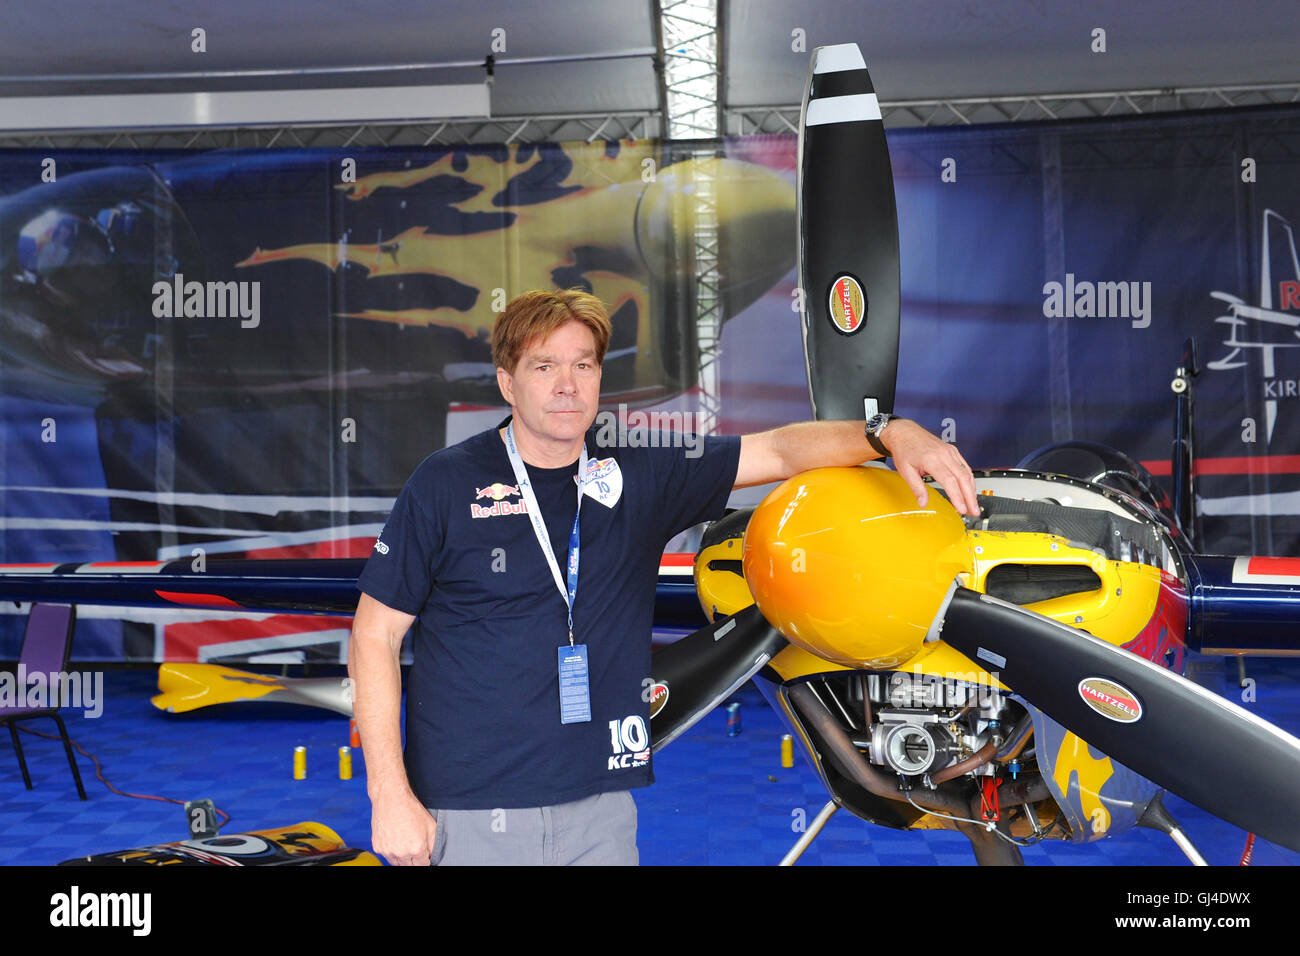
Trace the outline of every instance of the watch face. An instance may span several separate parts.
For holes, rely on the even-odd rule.
[[[866,430],[873,435],[878,435],[885,425],[891,420],[893,416],[883,413],[879,413],[866,420]]]

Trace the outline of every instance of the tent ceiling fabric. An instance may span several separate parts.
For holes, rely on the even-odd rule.
[[[52,82],[45,78],[74,74],[127,74],[238,70],[332,68],[483,60],[492,50],[495,29],[504,30],[505,51],[494,54],[498,60],[600,54],[655,46],[650,0],[557,0],[533,7],[510,0],[475,0],[471,3],[421,0],[228,0],[212,5],[165,0],[117,0],[107,7],[93,0],[51,0],[43,5],[15,4],[6,14],[0,41],[0,95],[89,94],[106,92],[106,81]],[[492,93],[493,115],[560,114],[658,109],[658,94],[650,55],[635,58],[498,67]],[[237,90],[482,82],[485,71],[478,68],[206,80],[152,80],[112,84],[113,92]],[[197,26],[205,30],[207,53],[191,52],[191,31]]]
[[[1002,0],[998,2],[938,0],[724,0],[725,100],[727,107],[797,104],[810,52],[818,44],[858,41],[885,102],[913,99],[1286,82],[1300,79],[1296,53],[1300,32],[1295,0],[1148,0],[1136,5],[1127,0]],[[407,0],[361,3],[356,0],[231,0],[212,6],[169,0],[119,0],[108,7],[92,0],[50,0],[43,4],[12,4],[0,37],[0,95],[288,88],[480,81],[481,68],[392,73],[190,80],[56,81],[52,77],[90,73],[128,74],[234,70],[328,68],[478,60],[489,54],[494,29],[503,29],[506,48],[497,59],[602,54],[654,46],[651,0],[558,0],[532,8],[507,0],[477,0],[472,4]],[[493,87],[493,114],[500,116],[655,110],[659,100],[651,59],[646,57],[499,67]],[[207,53],[190,52],[190,32],[195,26],[206,30]],[[1107,53],[1091,52],[1092,30],[1105,28]],[[804,30],[806,50],[792,51],[794,30]]]
[[[1300,38],[1300,6],[1293,0],[1248,0],[1230,4],[1206,0],[1091,0],[1086,4],[1068,0],[870,0],[823,0],[799,5],[780,0],[745,0],[727,6],[727,107],[798,103],[807,69],[808,54],[791,52],[791,31],[803,28],[808,51],[823,44],[856,41],[862,49],[882,101],[1222,85],[1296,81],[1300,76],[1297,42]],[[1106,53],[1092,53],[1092,30],[1105,29]]]

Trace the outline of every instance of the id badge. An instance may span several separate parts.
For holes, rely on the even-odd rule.
[[[573,646],[563,645],[557,649],[561,724],[591,721],[591,713],[587,648],[584,643]]]

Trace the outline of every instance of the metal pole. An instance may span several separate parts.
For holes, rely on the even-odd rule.
[[[838,808],[837,804],[832,800],[825,805],[814,819],[811,826],[800,838],[780,862],[778,866],[792,866],[799,858]]]

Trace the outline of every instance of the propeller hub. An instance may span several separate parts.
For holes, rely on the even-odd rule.
[[[743,549],[743,574],[762,613],[785,637],[812,653],[840,664],[873,669],[896,668],[916,655],[957,573],[971,571],[973,558],[963,520],[945,499],[933,491],[923,509],[897,472],[875,467],[819,468],[788,479],[771,492],[755,510],[747,528]]]

